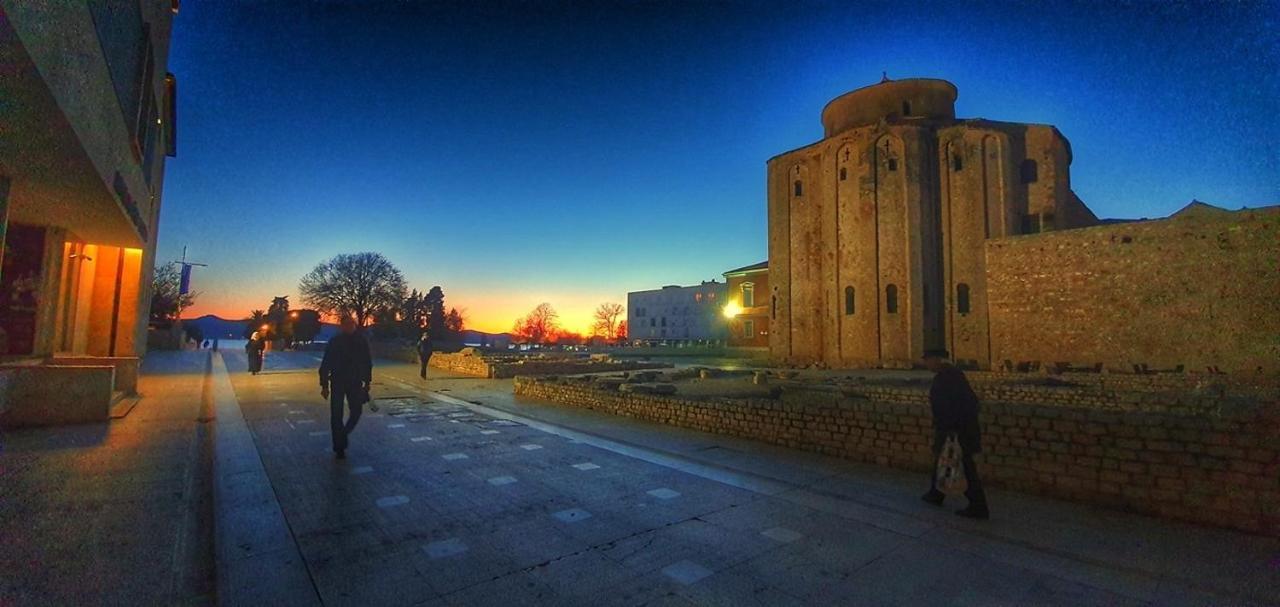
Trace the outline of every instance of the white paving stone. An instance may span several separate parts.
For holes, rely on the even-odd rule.
[[[552,516],[558,520],[568,523],[572,523],[587,519],[593,516],[588,512],[579,508],[572,508],[553,513]]]
[[[430,437],[426,436],[418,436],[410,439],[413,442],[418,442],[429,441],[434,440]]]
[[[310,419],[306,419],[302,420],[298,420],[294,423],[301,424],[312,424],[316,423],[316,420]]]
[[[381,508],[387,508],[402,505],[409,502],[409,498],[402,495],[397,495],[395,496],[390,496],[379,498],[376,502],[377,506]]]
[[[329,431],[313,431],[309,433],[309,435],[314,437],[321,436],[325,436],[329,434]]]
[[[791,543],[803,537],[803,535],[793,530],[782,527],[775,527],[762,532],[761,535],[782,543]]]
[[[432,559],[438,559],[458,555],[464,553],[469,549],[467,545],[458,538],[450,538],[445,540],[429,543],[423,547],[424,552]]]
[[[544,448],[540,445],[536,444],[529,443],[531,444],[525,444],[519,445],[520,448],[528,451],[541,449]]]
[[[350,475],[361,475],[371,473],[374,469],[370,466],[359,466],[352,469],[351,468]]]
[[[500,432],[496,430],[482,430],[480,433],[484,435],[490,435],[499,434]]]
[[[490,485],[498,486],[516,483],[517,481],[514,477],[508,476],[499,476],[497,477],[490,478],[486,480]]]
[[[669,565],[661,570],[663,574],[675,581],[683,585],[691,585],[711,575],[713,572],[695,562],[687,560],[684,560],[679,562]]]
[[[442,456],[444,460],[445,459],[451,461],[456,460],[468,459],[470,457],[464,453],[450,453]]]
[[[395,424],[390,424],[386,426],[389,428],[404,428],[406,424],[400,423],[393,423]]]
[[[581,471],[586,471],[598,469],[602,466],[589,462],[583,462],[585,463],[574,464],[571,466]]]
[[[681,495],[680,493],[668,488],[661,488],[647,491],[647,494],[660,499],[672,499]]]

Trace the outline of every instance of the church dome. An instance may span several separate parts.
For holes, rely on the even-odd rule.
[[[875,123],[884,118],[949,120],[954,118],[954,103],[957,96],[957,88],[946,80],[922,78],[891,80],[886,78],[879,83],[861,88],[837,97],[826,105],[821,114],[826,138],[855,127]]]

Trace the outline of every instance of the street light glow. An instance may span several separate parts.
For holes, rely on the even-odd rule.
[[[741,306],[735,302],[731,301],[724,306],[723,311],[724,316],[729,319],[732,319],[742,312]]]

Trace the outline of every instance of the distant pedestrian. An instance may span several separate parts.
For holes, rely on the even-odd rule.
[[[359,421],[364,403],[368,402],[371,379],[372,361],[369,344],[363,335],[356,331],[356,324],[353,318],[344,317],[341,322],[341,331],[328,342],[319,370],[319,377],[322,397],[329,399],[331,408],[331,432],[333,449],[338,459],[345,459],[345,451],[348,445],[348,436]],[[344,400],[350,411],[348,419],[343,421]]]
[[[962,370],[945,361],[948,355],[945,350],[927,350],[924,356],[924,365],[935,374],[930,387],[929,396],[932,413],[934,432],[932,448],[935,458],[935,464],[930,489],[922,498],[926,502],[941,506],[946,496],[938,488],[937,461],[949,436],[955,435],[962,451],[961,463],[968,486],[964,492],[969,504],[964,508],[956,511],[957,515],[978,519],[989,519],[989,509],[984,490],[973,457],[981,451],[981,439],[978,415],[979,411],[979,401]]]
[[[423,332],[417,345],[417,351],[420,362],[420,375],[422,379],[426,380],[428,362],[431,357],[433,349],[432,343],[430,337],[429,331]]]
[[[265,340],[261,337],[260,333],[255,331],[251,335],[245,347],[246,353],[248,360],[248,369],[253,375],[257,375],[262,369],[265,349]]]
[[[217,351],[219,350],[219,338],[214,337],[212,344],[212,350],[216,352]]]

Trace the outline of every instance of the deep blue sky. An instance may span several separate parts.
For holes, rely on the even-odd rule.
[[[1056,125],[1073,144],[1072,187],[1100,217],[1153,217],[1168,214],[1195,198],[1233,208],[1280,203],[1280,3],[903,3],[580,3],[250,2],[186,0],[176,18],[170,68],[179,78],[179,156],[168,163],[160,237],[160,261],[176,258],[187,244],[192,258],[212,264],[196,273],[201,299],[193,312],[239,316],[281,294],[294,294],[299,276],[332,254],[374,249],[390,257],[419,289],[442,284],[449,304],[468,308],[472,326],[499,331],[542,300],[558,306],[570,327],[582,329],[597,302],[624,301],[626,291],[707,279],[766,257],[765,159],[821,138],[819,112],[831,97],[889,77],[943,77],[959,86],[958,116]]]

